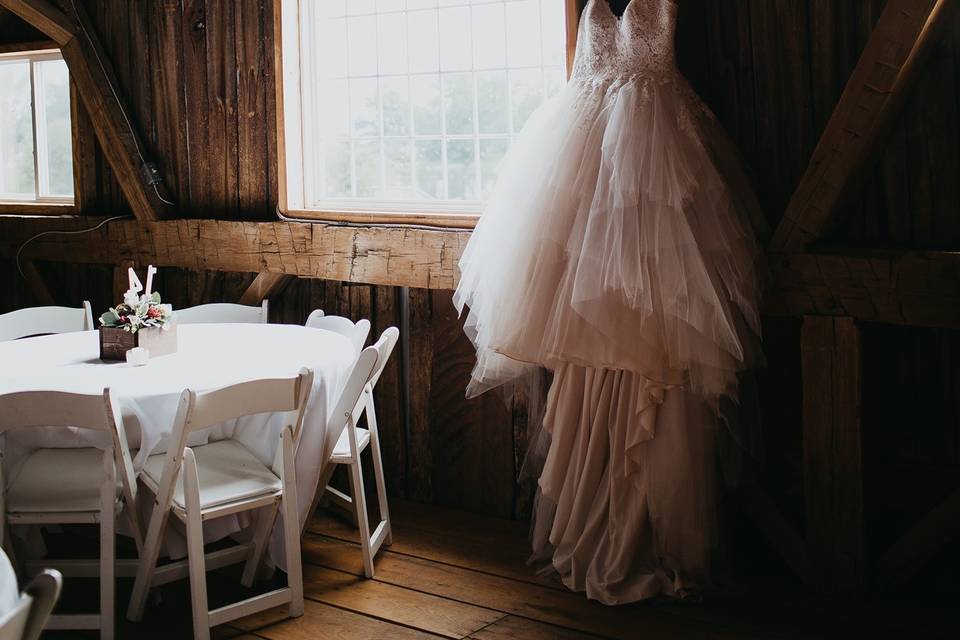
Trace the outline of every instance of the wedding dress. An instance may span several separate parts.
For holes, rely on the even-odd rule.
[[[715,537],[716,425],[721,399],[737,397],[738,374],[760,360],[758,252],[749,219],[758,210],[733,148],[714,118],[675,66],[674,43],[678,6],[671,0],[632,0],[619,18],[604,0],[588,0],[581,19],[573,73],[568,85],[534,114],[501,165],[500,178],[460,261],[461,277],[454,299],[459,311],[469,307],[464,329],[478,352],[467,395],[476,395],[544,366],[555,373],[542,426],[551,437],[540,480],[534,519],[534,551],[551,562],[568,586],[606,603],[630,602],[662,593],[681,595],[704,583]]]

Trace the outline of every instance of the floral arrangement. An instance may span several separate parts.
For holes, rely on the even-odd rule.
[[[169,305],[162,305],[160,293],[154,292],[148,296],[125,296],[124,302],[109,310],[100,317],[100,321],[103,326],[113,328],[120,328],[131,333],[135,333],[141,329],[153,327],[164,327],[172,317],[172,310]]]
[[[122,329],[133,334],[144,328],[168,328],[173,315],[172,307],[167,304],[161,304],[161,295],[157,292],[151,292],[153,276],[156,270],[151,264],[148,269],[147,289],[143,296],[138,294],[143,288],[133,269],[129,269],[130,288],[124,293],[124,301],[120,304],[101,315],[100,322],[103,327]]]

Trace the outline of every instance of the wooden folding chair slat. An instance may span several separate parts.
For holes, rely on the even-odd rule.
[[[81,307],[77,308],[56,306],[34,307],[16,310],[5,314],[0,314],[0,341],[6,341],[31,336],[94,330],[95,327],[90,302],[84,301]]]

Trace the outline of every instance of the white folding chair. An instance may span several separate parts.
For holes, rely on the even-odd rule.
[[[377,355],[376,363],[364,385],[361,397],[357,399],[350,417],[341,433],[330,459],[330,467],[324,477],[324,495],[332,503],[351,513],[359,529],[364,572],[369,579],[374,575],[373,559],[383,544],[392,545],[392,535],[373,394],[373,390],[382,373],[399,337],[398,328],[391,327],[385,330],[375,345],[367,348],[363,352],[375,351]],[[379,507],[380,520],[372,533],[367,512],[360,455],[370,445]],[[348,465],[350,470],[351,497],[327,484],[336,465]],[[356,423],[365,412],[368,429],[359,428]]]
[[[2,495],[6,522],[10,524],[99,524],[100,532],[99,562],[45,560],[43,564],[68,572],[75,571],[84,575],[100,575],[100,613],[93,615],[60,615],[51,617],[48,627],[52,629],[100,629],[101,638],[110,639],[114,634],[115,521],[120,511],[128,518],[139,553],[142,544],[135,510],[137,485],[119,409],[108,388],[100,395],[85,395],[48,391],[21,392],[0,396],[0,434],[15,428],[68,426],[101,432],[104,436],[103,448],[40,448],[27,454]]]
[[[192,598],[194,638],[208,639],[211,627],[270,608],[288,604],[291,618],[304,614],[298,511],[294,458],[302,428],[303,416],[312,385],[313,372],[305,369],[295,378],[254,380],[201,394],[187,389],[182,394],[167,453],[149,456],[139,477],[156,497],[128,611],[130,621],[140,621],[150,587],[159,583],[154,580],[163,535],[171,513],[185,525],[188,550],[188,559],[160,567],[164,570],[187,564]],[[275,523],[278,510],[282,512],[288,580],[288,586],[209,611],[205,581],[207,569],[237,562],[246,562],[241,582],[250,587]],[[270,412],[284,412],[286,420],[280,434],[278,450],[272,466],[266,466],[237,440],[226,439],[191,448],[186,446],[189,434],[236,418]],[[202,527],[207,520],[258,509],[253,538],[243,554],[228,562],[214,562],[219,552],[205,554]]]
[[[0,315],[0,341],[7,341],[31,336],[92,330],[94,327],[91,306],[88,301],[84,301],[81,307],[76,308],[53,306],[27,308]]]
[[[237,323],[264,324],[268,323],[268,301],[264,300],[260,306],[253,306],[230,303],[211,303],[175,310],[175,320],[177,324],[222,323]]]
[[[354,347],[355,352],[359,354],[363,348],[370,331],[370,322],[366,319],[361,319],[355,323],[349,319],[341,316],[326,316],[323,310],[317,308],[309,316],[305,323],[306,327],[331,331],[342,335],[350,339]]]
[[[57,570],[45,570],[32,579],[24,591],[16,596],[12,608],[0,612],[0,640],[37,640],[47,623],[53,608],[58,600],[62,584],[62,576]],[[0,580],[12,581],[11,587],[16,589],[16,577],[8,559],[0,551]]]

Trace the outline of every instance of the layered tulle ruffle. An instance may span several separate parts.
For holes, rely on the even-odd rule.
[[[635,372],[660,385],[687,387],[714,404],[719,396],[736,394],[736,373],[757,361],[759,349],[757,250],[743,210],[748,197],[735,196],[713,159],[710,139],[725,144],[711,118],[678,74],[666,80],[639,77],[606,86],[574,82],[535,114],[501,166],[501,177],[460,263],[461,280],[454,299],[459,309],[470,307],[465,327],[479,355],[467,395],[474,395],[518,377],[537,364],[554,369],[563,363]]]

